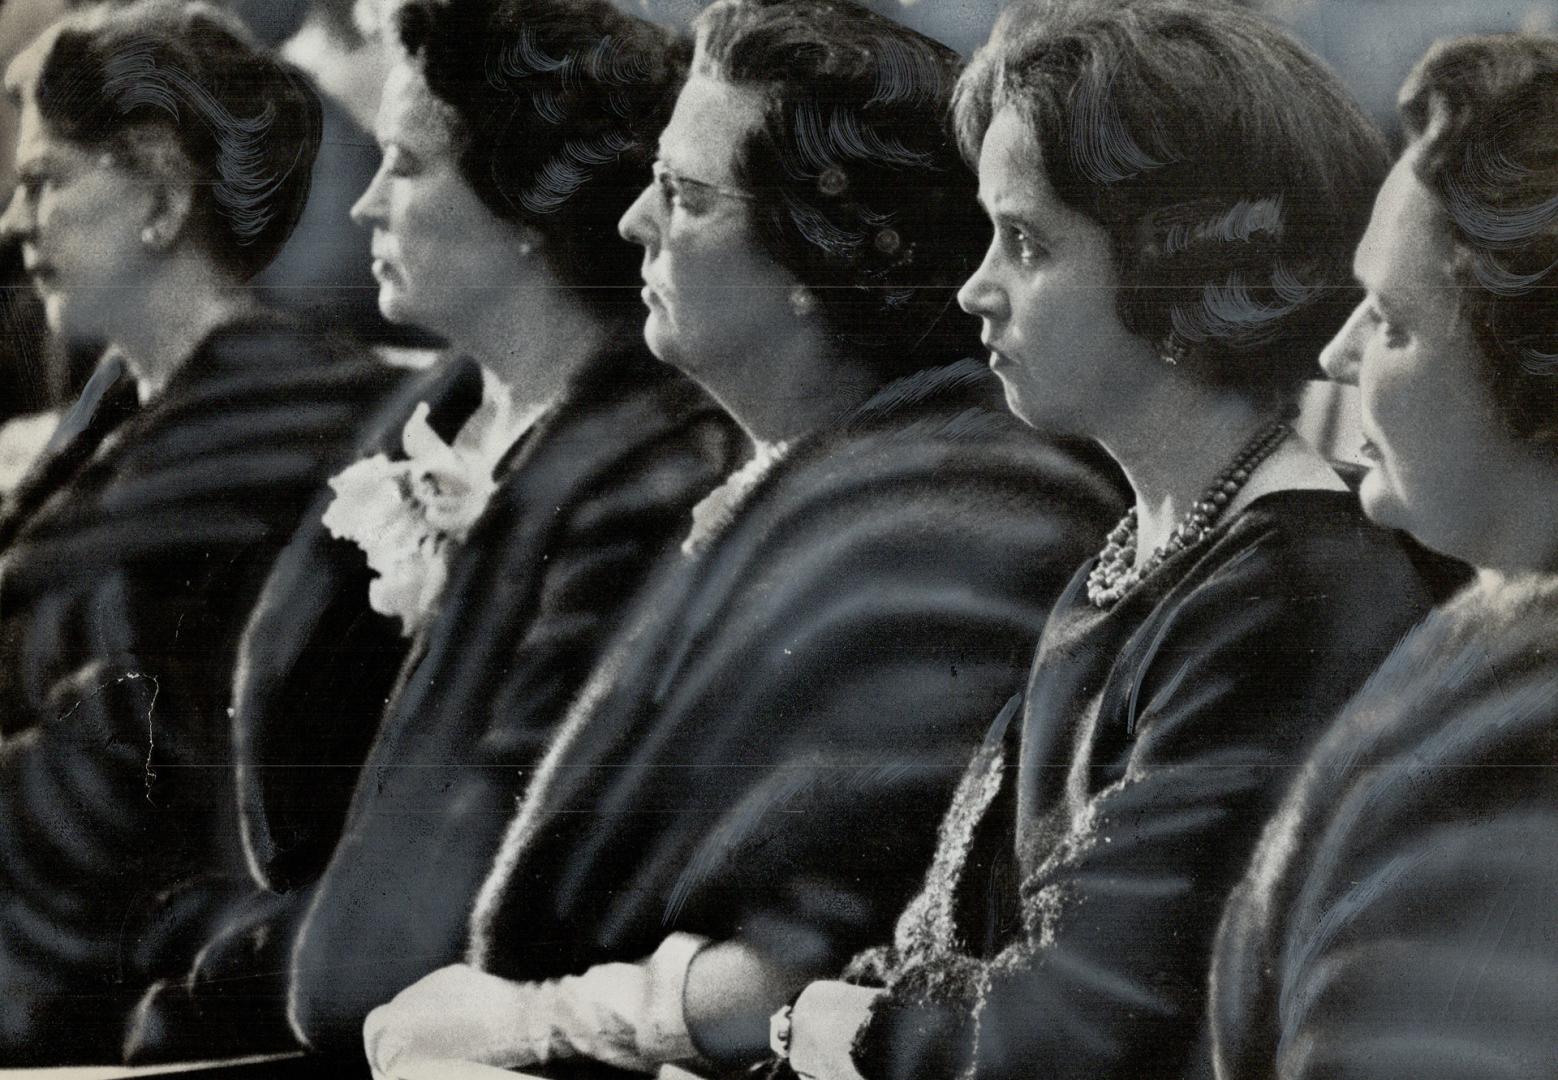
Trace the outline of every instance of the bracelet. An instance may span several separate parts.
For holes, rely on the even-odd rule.
[[[789,1061],[793,1016],[793,1005],[786,1005],[773,1014],[770,1020],[770,1047],[780,1061]]]

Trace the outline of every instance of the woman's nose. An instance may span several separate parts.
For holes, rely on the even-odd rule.
[[[963,284],[957,295],[958,304],[968,314],[987,319],[1003,319],[1008,314],[1003,293],[995,281],[989,265],[991,256],[987,251],[985,258],[970,278]]]
[[[651,247],[657,235],[657,228],[651,202],[655,194],[655,184],[652,182],[643,189],[618,222],[618,230],[623,239],[647,248]]]
[[[382,170],[376,173],[363,193],[350,209],[349,214],[350,220],[359,227],[366,227],[383,221],[383,213]]]
[[[1365,306],[1361,303],[1353,312],[1346,323],[1322,351],[1319,358],[1320,366],[1329,378],[1339,383],[1357,385],[1366,316]]]

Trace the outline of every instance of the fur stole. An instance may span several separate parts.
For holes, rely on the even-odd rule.
[[[672,928],[724,937],[757,926],[775,951],[805,947],[821,972],[881,933],[918,881],[944,801],[984,728],[1020,682],[1051,601],[1121,506],[1115,478],[1092,457],[1043,441],[998,408],[983,366],[968,362],[920,373],[886,388],[838,429],[795,444],[747,493],[738,512],[664,573],[572,706],[516,813],[473,913],[471,959],[511,977],[536,977],[648,952]]]
[[[1272,822],[1223,919],[1213,979],[1213,1028],[1218,1076],[1430,1077],[1548,1075],[1558,1053],[1558,946],[1552,906],[1558,891],[1558,578],[1531,576],[1472,585],[1405,639],[1340,716]]]

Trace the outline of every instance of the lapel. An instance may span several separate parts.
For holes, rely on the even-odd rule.
[[[67,485],[92,458],[106,437],[133,416],[139,409],[135,383],[122,359],[110,353],[101,361],[78,399],[67,411],[37,461],[20,484],[10,505],[0,519],[0,551],[7,549],[44,503]]]

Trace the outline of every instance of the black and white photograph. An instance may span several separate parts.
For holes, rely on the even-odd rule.
[[[0,0],[0,1080],[1445,1080],[1558,1080],[1558,0]]]

